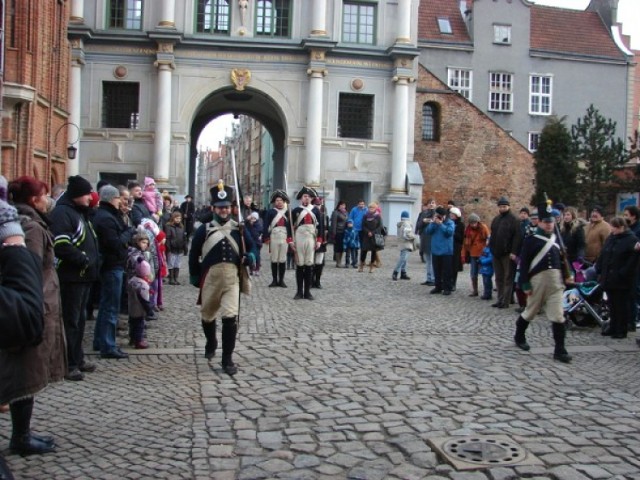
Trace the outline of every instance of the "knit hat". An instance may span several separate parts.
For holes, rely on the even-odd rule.
[[[144,259],[145,258],[141,256],[137,258],[137,263],[135,267],[136,276],[144,279],[144,278],[148,277],[151,273],[151,269],[150,264]]]
[[[90,183],[84,178],[78,175],[74,176],[69,176],[66,192],[69,198],[74,199],[88,194],[92,192],[92,187]]]
[[[479,215],[475,213],[471,213],[468,218],[468,220],[470,223],[479,222],[480,220],[480,219]]]
[[[409,212],[405,211],[402,211],[401,214],[401,219],[409,219],[410,217]]]
[[[4,176],[0,175],[0,200],[7,201],[8,197],[8,182],[6,178]]]
[[[111,202],[115,198],[120,196],[119,190],[115,187],[111,185],[105,185],[99,190],[100,202]]]
[[[461,218],[462,217],[461,212],[459,208],[454,206],[449,209],[449,213],[455,214],[457,218]]]
[[[259,218],[259,213],[254,211],[248,216],[255,221],[257,221]]]
[[[529,208],[525,206],[526,207],[522,207],[519,212],[522,213],[527,213],[528,216],[530,213],[530,212]]]
[[[17,210],[12,206],[3,200],[0,200],[0,243],[2,243],[9,237],[18,235],[24,237],[24,233],[19,221]]]
[[[151,177],[145,177],[144,180],[144,187],[149,187],[147,186],[154,185],[155,187],[155,180]]]
[[[510,206],[510,203],[506,196],[501,196],[498,201],[497,204],[499,206],[503,205]]]
[[[100,198],[98,193],[94,191],[92,191],[91,193],[90,191],[91,198],[89,203],[89,207],[91,208],[95,208],[99,204]]]

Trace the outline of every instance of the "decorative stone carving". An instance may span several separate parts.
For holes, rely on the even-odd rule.
[[[128,70],[126,66],[122,65],[118,65],[118,66],[114,68],[113,73],[114,77],[118,79],[125,79],[128,74]]]
[[[231,80],[234,85],[236,90],[243,91],[249,83],[251,78],[251,74],[250,70],[246,69],[235,68],[231,70]]]

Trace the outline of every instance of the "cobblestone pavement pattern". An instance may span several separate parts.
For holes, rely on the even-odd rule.
[[[620,341],[601,337],[597,329],[571,330],[566,341],[574,360],[569,366],[552,361],[552,340],[548,322],[540,316],[527,331],[532,350],[526,354],[513,346],[514,311],[492,309],[487,301],[469,297],[468,272],[461,273],[458,291],[449,297],[428,294],[429,287],[420,285],[425,273],[416,253],[411,256],[409,268],[410,281],[391,281],[391,272],[399,251],[391,244],[382,254],[384,266],[370,274],[326,264],[322,290],[314,290],[316,301],[294,300],[294,271],[287,272],[288,288],[267,288],[270,278],[268,265],[254,282],[254,295],[242,298],[240,331],[236,357],[241,371],[231,379],[220,370],[220,352],[210,364],[203,357],[204,339],[200,330],[195,288],[187,285],[185,268],[181,287],[165,286],[166,309],[147,331],[152,349],[133,353],[128,360],[97,360],[99,370],[82,382],[54,384],[37,397],[33,430],[55,434],[58,446],[57,453],[23,458],[8,453],[10,416],[0,413],[0,448],[18,478],[49,479],[144,479],[148,478],[241,479],[403,479],[500,480],[520,478],[565,480],[600,479],[640,479],[640,356],[633,337]],[[449,435],[482,435],[505,434],[543,462],[540,466],[496,466],[467,472],[457,471],[437,456],[426,440]],[[87,352],[94,324],[88,323]]]

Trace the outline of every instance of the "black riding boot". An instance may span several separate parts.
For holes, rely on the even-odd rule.
[[[525,320],[522,316],[519,316],[516,322],[516,332],[514,336],[514,340],[516,345],[522,350],[527,351],[531,349],[526,340],[525,332],[529,325],[529,322]]]
[[[267,286],[270,287],[277,287],[279,286],[278,277],[278,270],[279,264],[275,263],[271,263],[272,282]]]
[[[565,347],[566,327],[564,323],[560,323],[552,322],[552,331],[555,344],[554,353],[553,358],[563,363],[570,363],[572,358],[568,353]]]
[[[284,281],[285,274],[286,270],[286,262],[276,264],[278,265],[278,286],[283,288],[287,288],[287,286]]]
[[[237,317],[230,317],[226,318],[222,318],[222,362],[221,362],[224,372],[231,376],[235,375],[237,372],[237,367],[233,362],[232,357],[235,347],[237,331],[238,327],[237,322]]]
[[[10,407],[12,423],[12,435],[10,443],[10,448],[13,453],[17,453],[21,455],[41,454],[54,451],[55,447],[55,443],[53,438],[48,436],[41,436],[30,432],[30,425],[34,402],[33,396],[25,399],[20,400],[10,403]]]
[[[313,268],[314,272],[313,279],[313,283],[312,287],[320,289],[322,289],[322,286],[320,280],[322,275],[324,264],[319,264],[321,265],[314,265]]]
[[[211,359],[214,357],[218,344],[216,336],[216,319],[208,323],[203,320],[202,325],[206,340],[205,351],[205,359]]]
[[[304,266],[304,298],[310,300],[314,299],[313,295],[309,292],[312,284],[314,273],[314,266]]]
[[[294,297],[295,300],[304,298],[303,291],[303,287],[305,275],[305,271],[306,267],[298,266],[296,268],[296,283],[297,291]]]

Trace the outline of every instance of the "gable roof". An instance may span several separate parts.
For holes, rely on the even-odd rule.
[[[536,50],[569,54],[575,54],[594,57],[606,57],[624,60],[625,56],[616,45],[606,26],[597,12],[566,9],[533,5],[531,9],[531,18],[530,22],[531,30],[530,48]]]
[[[420,2],[418,22],[418,40],[446,43],[463,43],[472,44],[471,40],[461,13],[458,0],[429,0]],[[447,34],[441,33],[438,24],[438,18],[448,18],[452,29],[452,34]]]
[[[574,10],[536,5],[525,1],[530,9],[530,48],[535,51],[600,58],[607,58],[619,60],[625,60],[624,54],[617,46],[609,30],[597,12],[593,11]],[[474,45],[462,16],[459,0],[424,0],[420,2],[418,24],[418,42]],[[448,18],[452,28],[452,34],[441,34],[437,21],[440,16]],[[473,1],[466,0],[467,8],[479,8]]]

